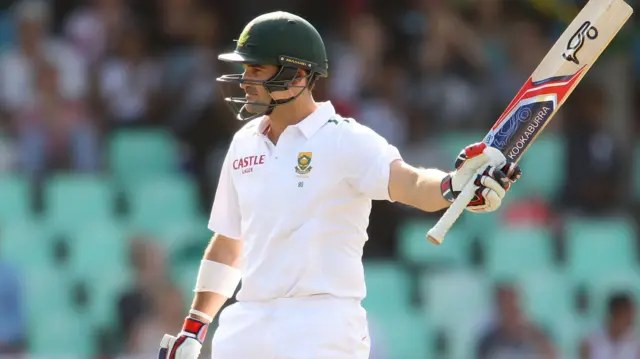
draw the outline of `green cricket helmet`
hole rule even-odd
[[[256,86],[263,86],[269,93],[287,90],[291,88],[307,88],[313,84],[318,77],[328,77],[328,62],[324,43],[319,33],[308,21],[294,14],[280,11],[261,15],[247,24],[236,43],[236,49],[232,52],[219,55],[217,59],[239,65],[245,64],[252,65],[273,65],[278,67],[278,72],[269,79],[262,81],[251,80],[247,81],[243,79],[243,74],[230,74],[219,77],[217,81],[225,83],[232,83],[235,90],[239,90],[239,85],[246,83]],[[295,100],[299,94],[293,97],[278,100],[272,99],[270,103],[261,103],[249,102],[247,97],[241,96],[234,97],[225,95],[225,101],[230,104],[240,120],[247,120],[271,113],[275,107]],[[249,114],[246,110],[246,105],[254,105],[266,108],[265,112]],[[294,80],[307,77],[306,85],[293,85]],[[305,76],[299,76],[300,70],[304,70]]]

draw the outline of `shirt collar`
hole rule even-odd
[[[329,120],[335,116],[336,112],[334,107],[330,101],[319,103],[319,108],[307,117],[292,127],[298,128],[306,138],[310,138],[312,136]],[[270,125],[267,117],[264,116],[257,127],[258,134],[266,135],[269,131]]]

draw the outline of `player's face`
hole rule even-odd
[[[243,65],[244,70],[242,79],[245,81],[239,85],[245,93],[245,96],[248,103],[244,107],[248,112],[253,114],[265,112],[267,109],[267,105],[271,103],[272,97],[261,82],[271,78],[278,72],[278,67],[271,65]],[[250,82],[253,80],[258,81],[254,83]]]

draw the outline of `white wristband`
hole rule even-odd
[[[232,297],[241,279],[241,272],[236,268],[217,262],[203,259],[200,266],[194,292],[214,292],[222,295],[228,298]]]

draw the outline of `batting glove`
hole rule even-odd
[[[194,318],[188,317],[185,320],[181,333],[176,337],[166,334],[161,341],[158,359],[196,359],[199,357],[209,324]]]
[[[485,143],[477,143],[468,146],[463,149],[458,156],[455,162],[455,171],[447,175],[441,182],[441,189],[443,197],[449,202],[453,202],[469,181],[474,177],[474,182],[479,188],[477,189],[474,197],[467,207],[467,210],[478,213],[495,211],[499,208],[506,193],[512,184],[516,182],[520,177],[522,172],[519,166],[515,163],[504,160],[504,162],[497,168],[487,165],[487,159],[483,152],[486,147]],[[481,175],[476,173],[483,167],[486,167]]]

